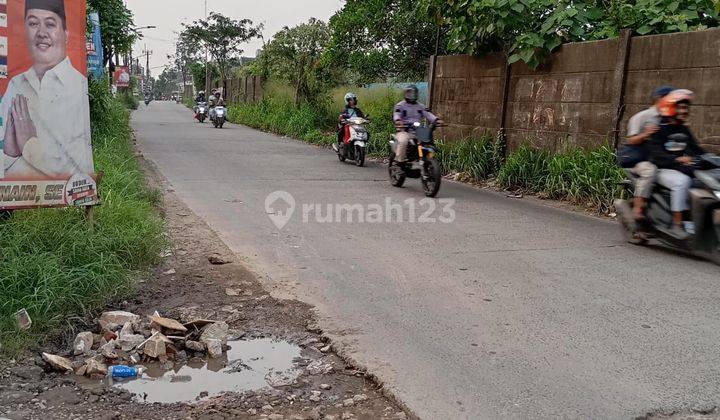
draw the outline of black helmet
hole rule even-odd
[[[418,101],[419,97],[419,90],[417,86],[413,84],[406,87],[404,91],[404,97],[407,102],[414,103]]]

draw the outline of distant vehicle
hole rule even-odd
[[[694,184],[690,191],[691,207],[685,229],[690,237],[679,238],[671,229],[673,221],[670,190],[658,184],[648,202],[644,221],[638,223],[635,219],[632,208],[632,201],[616,199],[615,203],[623,233],[628,242],[638,245],[644,245],[654,238],[666,244],[714,261],[720,265],[720,157],[712,154],[705,154],[694,162],[696,166]],[[635,182],[632,176],[623,184],[632,198]]]
[[[341,162],[348,160],[354,161],[358,167],[363,167],[365,163],[367,146],[371,137],[366,127],[370,121],[365,118],[355,117],[346,120],[342,123],[347,127],[347,135],[342,144],[334,143],[333,148],[336,152],[338,157]]]
[[[435,157],[437,153],[437,148],[434,141],[434,131],[439,125],[435,124],[425,125],[418,122],[408,125],[405,130],[414,130],[415,134],[414,139],[408,146],[406,163],[401,165],[396,161],[397,139],[394,134],[389,143],[391,151],[388,165],[390,182],[394,186],[399,188],[403,186],[407,178],[420,179],[427,197],[436,197],[440,189],[442,180],[441,166]]]

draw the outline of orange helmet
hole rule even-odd
[[[659,106],[659,112],[662,117],[675,117],[677,114],[677,107],[678,103],[685,102],[691,103],[694,99],[694,92],[684,89],[681,89],[673,91],[661,100]]]

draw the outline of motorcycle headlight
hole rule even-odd
[[[720,200],[720,191],[714,191],[714,195]]]

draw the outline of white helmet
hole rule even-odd
[[[350,92],[346,94],[344,98],[345,99],[345,103],[347,104],[351,101],[349,100],[354,100],[356,106],[358,103],[358,98],[356,94]]]

